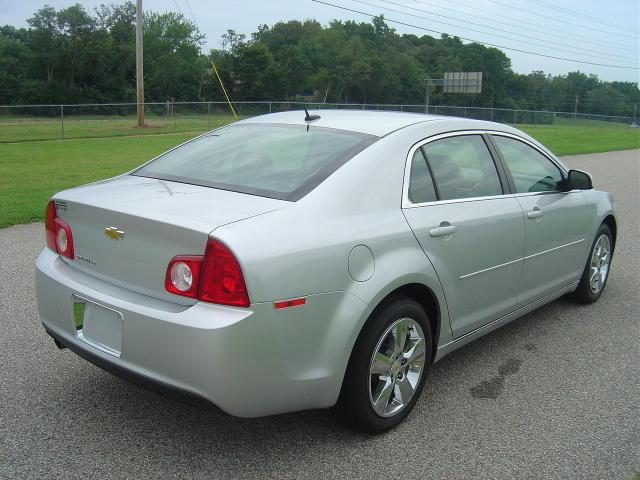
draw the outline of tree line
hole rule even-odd
[[[446,35],[436,38],[427,35],[399,34],[386,23],[383,16],[374,18],[370,23],[334,20],[325,26],[314,20],[279,22],[272,26],[263,25],[248,37],[229,29],[222,37],[222,48],[204,52],[204,38],[195,24],[180,13],[146,11],[144,18],[144,61],[145,95],[147,101],[191,101],[224,99],[211,65],[213,59],[233,100],[296,100],[366,103],[420,104],[424,102],[424,83],[426,78],[442,78],[446,71],[483,71],[483,89],[480,95],[443,94],[439,89],[431,93],[431,104],[562,111],[574,111],[586,113],[629,116],[640,99],[638,84],[631,82],[605,82],[596,76],[576,71],[553,77],[540,71],[524,74],[513,72],[509,57],[501,50],[475,43],[463,43],[459,38]],[[27,20],[28,28],[0,27],[0,104],[102,103],[135,101],[135,4],[104,5],[90,12],[79,4],[59,10],[46,5]]]

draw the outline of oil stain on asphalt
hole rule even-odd
[[[475,398],[494,399],[498,397],[503,391],[505,384],[505,380],[507,376],[516,374],[519,370],[522,363],[522,359],[516,358],[510,358],[498,367],[498,375],[481,382],[470,389],[471,396]]]

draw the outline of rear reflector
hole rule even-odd
[[[274,309],[279,309],[304,305],[306,302],[306,297],[302,297],[302,298],[291,299],[287,300],[277,301],[273,303]]]

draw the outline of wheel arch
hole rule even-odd
[[[609,214],[603,219],[602,223],[608,226],[611,232],[612,236],[612,254],[615,250],[617,235],[617,222],[613,214]]]
[[[442,314],[442,307],[434,291],[428,286],[422,283],[414,282],[410,282],[397,287],[386,294],[375,306],[359,330],[357,338],[361,335],[373,317],[390,302],[399,297],[406,297],[418,303],[425,311],[429,320],[433,345],[431,362],[433,362],[437,351],[438,341],[441,332]],[[354,343],[351,354],[353,353]]]

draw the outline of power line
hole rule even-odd
[[[178,10],[180,14],[180,15],[184,16],[184,15],[181,8],[180,7],[176,0],[173,0],[174,5],[175,5]]]
[[[467,37],[457,36],[458,38],[475,43],[486,45],[491,47],[529,54],[537,56],[576,63],[615,68],[638,70],[638,67],[622,66],[620,65],[604,64],[561,57],[533,52],[516,48],[503,46],[487,42],[483,42],[468,38]],[[334,4],[320,0],[312,0],[313,2],[356,13],[367,16],[371,18],[376,18],[377,15]],[[444,32],[396,20],[385,18],[385,20],[393,23],[439,34],[440,35],[449,35]]]
[[[606,24],[612,27],[625,29],[637,33],[639,29],[628,26],[619,24],[585,14],[584,13],[561,7],[551,4],[542,0],[525,0],[531,3],[561,12],[570,15],[582,18],[586,20],[600,24]]]
[[[521,8],[496,0],[489,0],[491,2],[501,6],[509,8],[526,13],[530,15],[535,15],[543,18],[561,22],[563,23],[581,28],[585,28],[585,26],[574,23],[569,22],[565,20],[561,20],[551,16],[546,15],[533,11]],[[613,35],[630,39],[637,40],[637,36],[631,36],[618,33],[609,32],[604,30],[597,29],[592,27],[587,27],[594,31],[597,31],[609,35]]]
[[[540,25],[531,22],[500,14],[494,14],[494,17],[499,17],[511,20],[510,22],[503,21],[478,15],[464,11],[448,8],[443,6],[422,0],[413,0],[414,2],[433,7],[443,10],[462,15],[488,21],[507,26],[512,27],[517,24],[518,28],[540,34],[554,36],[560,38],[568,39],[572,41],[579,41],[582,43],[595,45],[603,47],[617,48],[637,52],[639,49],[626,45],[618,44],[605,41],[600,41],[596,42],[585,36],[574,34],[570,36],[564,34],[563,31]],[[457,2],[454,0],[448,0],[448,3],[456,4],[468,9],[469,7],[463,3]],[[529,25],[546,29],[540,30],[524,26]],[[550,34],[550,32],[561,32],[563,33],[556,33]]]
[[[393,2],[389,0],[377,0],[378,2],[391,4],[400,7],[425,13],[429,15],[446,18],[458,22],[472,25],[500,32],[518,35],[522,37],[535,39],[540,42],[549,43],[557,47],[549,47],[511,37],[507,37],[502,35],[486,32],[463,26],[454,25],[444,22],[438,20],[439,23],[464,29],[501,38],[543,48],[553,48],[557,51],[562,51],[573,54],[607,60],[611,57],[617,57],[621,59],[626,60],[630,63],[637,63],[637,59],[595,50],[587,49],[565,45],[572,50],[564,48],[558,48],[557,45],[562,45],[557,42],[553,42],[517,33],[464,20],[457,19],[452,17]],[[385,9],[394,12],[414,16],[422,19],[433,20],[425,17],[396,10],[390,8],[369,3],[362,0],[350,0],[354,2]],[[580,50],[593,53],[581,53]]]
[[[189,0],[185,0],[185,2],[193,20],[194,20],[194,23],[199,30],[195,16],[192,10],[190,5]]]

